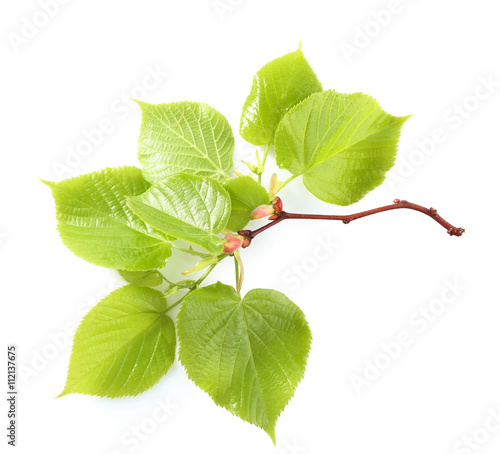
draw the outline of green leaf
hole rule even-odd
[[[331,90],[313,95],[289,111],[276,130],[275,150],[278,165],[296,175],[303,175],[303,182],[310,192],[323,201],[344,206],[358,201],[370,191],[382,183],[385,178],[385,174],[394,164],[401,127],[409,117],[397,117],[387,114],[372,97],[361,93],[343,94]]]
[[[243,139],[255,145],[266,145],[274,142],[275,131],[281,119],[289,109],[312,94],[322,90],[321,84],[299,47],[297,51],[287,54],[268,63],[259,70],[254,77],[250,93],[245,101],[240,122],[240,134]]]
[[[253,209],[261,205],[269,203],[269,197],[264,187],[257,182],[250,176],[244,176],[229,180],[224,186],[231,198],[231,213],[226,227],[232,231],[238,231],[244,228],[250,220],[250,216]]]
[[[221,181],[227,179],[233,165],[234,139],[231,128],[225,117],[213,108],[204,103],[188,102],[180,102],[156,105],[137,101],[141,108],[143,117],[139,141],[139,158],[145,178],[150,182],[155,183],[172,174],[183,172],[212,177]]]
[[[179,358],[191,380],[210,395],[216,404],[225,408],[242,419],[263,428],[275,442],[275,425],[278,417],[291,398],[297,385],[304,373],[311,340],[311,333],[302,311],[282,293],[273,290],[257,289],[250,291],[242,300],[234,288],[219,283],[194,291],[188,295],[182,305],[177,318],[177,325],[179,340]]]
[[[163,278],[161,274],[155,270],[139,271],[134,271],[118,270],[121,277],[127,282],[136,286],[143,287],[157,287],[163,283]]]
[[[173,320],[165,313],[167,306],[165,297],[157,290],[129,285],[112,292],[89,311],[82,321],[75,334],[66,384],[61,396],[72,393],[87,394],[113,398],[140,394],[155,385],[168,370],[175,359],[176,337]]]
[[[133,196],[141,194],[149,188],[150,184],[143,178],[140,170],[134,167],[123,167],[119,168],[109,168],[59,182],[45,182],[51,189],[56,205],[56,214],[60,236],[64,244],[78,256],[92,263],[105,267],[127,270],[144,270],[163,267],[171,252],[168,237],[150,227],[134,214],[126,204],[126,196]]]
[[[153,227],[172,236],[201,246],[214,255],[222,253],[223,248],[222,239],[215,235],[225,227],[231,210],[230,198],[227,192],[217,181],[195,175],[185,174],[178,174],[167,178],[153,186],[146,192],[136,197],[128,197],[128,205],[140,218]]]

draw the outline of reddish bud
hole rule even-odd
[[[269,205],[260,205],[252,211],[251,215],[251,219],[254,220],[254,219],[258,219],[269,216],[275,213],[273,206]]]
[[[274,209],[275,214],[281,214],[283,210],[283,205],[281,200],[279,197],[275,197],[274,202],[273,200],[272,205]]]
[[[229,254],[233,253],[240,247],[241,247],[245,238],[239,235],[234,236],[230,234],[226,234],[224,240],[223,244],[224,248],[223,251],[224,253]]]

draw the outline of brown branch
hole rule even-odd
[[[276,219],[264,226],[253,231],[247,230],[242,230],[237,233],[246,237],[249,241],[242,247],[247,247],[253,238],[264,231],[286,219],[305,219],[328,220],[337,220],[342,221],[345,225],[354,220],[382,212],[398,209],[409,209],[420,212],[428,216],[445,228],[450,236],[455,236],[460,237],[465,231],[464,229],[455,227],[437,214],[437,210],[433,208],[428,209],[419,205],[403,200],[395,199],[393,205],[389,205],[349,215],[326,215],[304,214],[290,213],[283,211],[277,215]]]

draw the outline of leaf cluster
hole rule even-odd
[[[401,128],[407,118],[386,114],[374,99],[361,93],[343,94],[324,89],[300,49],[265,64],[255,75],[241,114],[240,135],[254,146],[266,146],[262,160],[257,150],[257,165],[249,164],[250,174],[233,176],[234,135],[225,117],[212,107],[200,102],[181,102],[154,105],[139,101],[142,115],[138,155],[140,167],[108,168],[58,182],[47,182],[55,201],[57,226],[62,242],[79,257],[94,264],[118,270],[127,285],[110,293],[84,317],[75,335],[66,384],[61,395],[80,393],[112,398],[138,395],[153,386],[165,375],[175,360],[176,350],[189,378],[218,404],[244,420],[263,428],[275,443],[275,424],[304,374],[312,336],[303,312],[282,293],[268,289],[253,289],[243,297],[239,293],[243,271],[239,247],[245,243],[238,233],[259,213],[273,213],[276,193],[288,182],[301,175],[306,189],[323,201],[340,205],[353,204],[381,183],[394,162]],[[198,279],[173,282],[161,273],[174,248],[197,258],[198,262],[183,274],[205,271]],[[218,263],[230,255],[236,260],[237,289],[219,282],[202,288],[202,282]],[[278,166],[291,172],[286,183],[279,183],[273,175],[269,191],[259,183],[270,147],[274,148]],[[179,305],[180,309],[175,323],[169,312]]]

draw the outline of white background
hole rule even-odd
[[[2,349],[10,342],[18,344],[20,373],[18,452],[91,453],[325,453],[445,454],[496,453],[500,447],[500,426],[487,416],[500,408],[499,247],[498,182],[500,113],[499,13],[497,1],[420,0],[374,1],[307,1],[221,0],[218,12],[212,0],[68,1],[48,19],[38,1],[3,2],[1,15],[1,80],[0,250]],[[109,166],[137,164],[136,149],[140,123],[139,108],[127,104],[132,96],[155,103],[183,100],[205,101],[224,113],[237,133],[240,111],[255,72],[268,61],[296,49],[301,39],[304,53],[325,87],[344,92],[362,91],[375,97],[385,110],[395,115],[414,114],[403,128],[397,163],[388,180],[358,204],[345,208],[326,205],[309,195],[298,178],[281,193],[286,211],[348,213],[387,204],[397,197],[435,208],[452,223],[468,230],[462,238],[449,237],[444,229],[425,216],[411,211],[396,211],[346,224],[288,220],[259,237],[243,254],[247,276],[243,291],[258,287],[281,290],[304,310],[314,337],[305,377],[277,424],[277,448],[262,430],[242,421],[217,406],[188,379],[178,362],[156,387],[137,398],[112,400],[76,395],[55,399],[63,388],[70,352],[69,331],[96,301],[121,284],[114,271],[96,267],[72,255],[60,242],[55,227],[53,199],[38,178],[56,180]],[[371,370],[370,381],[359,389],[352,384],[355,376],[363,379],[367,363],[384,363],[384,344],[392,344],[403,331],[412,339],[381,372]],[[85,141],[85,134],[105,122],[108,128],[100,143],[90,148],[82,159],[70,153]],[[212,278],[233,284],[232,264],[222,264]],[[174,276],[193,262],[174,258],[166,270]],[[253,148],[238,140],[236,161],[249,158]],[[318,258],[316,247],[323,242],[337,245]],[[146,79],[148,89],[141,88],[148,73],[159,69],[158,82]],[[447,289],[447,281],[460,283],[456,295]],[[431,323],[422,314],[430,308],[435,314]],[[59,165],[69,165],[62,176],[55,171]],[[430,143],[434,134],[440,137],[440,143]],[[419,152],[419,144],[432,152]],[[472,436],[471,449],[464,443]]]

